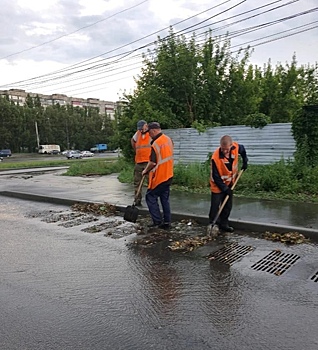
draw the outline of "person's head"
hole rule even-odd
[[[146,133],[148,131],[147,122],[144,120],[139,120],[137,123],[137,130],[141,131],[142,133]]]
[[[225,156],[228,156],[230,152],[233,142],[231,137],[229,135],[225,135],[221,137],[220,142],[220,146],[221,150]]]
[[[159,123],[157,122],[152,122],[148,124],[148,131],[151,138],[153,138],[161,132],[161,127]]]

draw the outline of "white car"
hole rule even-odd
[[[93,157],[94,155],[95,154],[89,151],[82,151],[81,153],[83,157]]]
[[[70,151],[65,155],[67,159],[82,159],[83,156],[81,152],[74,150],[76,151]]]

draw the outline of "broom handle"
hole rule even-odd
[[[224,200],[220,208],[219,209],[217,214],[213,222],[213,224],[215,224],[224,207],[227,202],[229,198],[229,195],[227,195]],[[238,175],[231,189],[234,190],[235,187],[239,179],[244,171],[245,170],[241,170]]]
[[[138,196],[142,188],[143,183],[145,179],[146,175],[143,175],[137,190],[135,197],[135,202],[136,200],[136,199]]]

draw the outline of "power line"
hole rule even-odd
[[[33,80],[47,76],[55,74],[72,69],[73,69],[80,64],[93,60],[99,57],[113,52],[123,48],[127,46],[129,46],[137,42],[159,33],[164,30],[165,30],[171,27],[169,26],[164,28],[147,35],[143,37],[126,44],[114,49],[98,55],[88,59],[72,65],[60,70],[49,73],[36,77],[31,78],[26,80],[16,82],[7,84],[3,86],[12,85],[14,85],[27,81]],[[174,24],[172,25],[175,26],[203,13],[207,12],[232,0],[227,0],[222,3],[214,6],[204,11],[200,12],[200,13],[189,17],[185,19]],[[144,48],[146,46],[142,46],[138,49]],[[136,48],[135,50],[132,51],[136,51]]]
[[[91,66],[87,68],[73,72],[60,76],[49,78],[46,80],[42,81],[42,83],[48,82],[53,80],[62,79],[71,75],[78,74],[89,70],[93,70],[98,69],[111,64],[118,63],[118,61],[123,60],[123,57],[127,56],[131,53],[135,51],[140,50],[147,47],[155,44],[157,42],[151,42],[138,48],[127,52],[123,54],[125,56],[122,56],[116,60],[109,63],[104,63],[99,65]],[[265,13],[269,11],[272,11],[281,7],[289,5],[300,0],[292,0],[287,3],[273,8],[243,19],[226,25],[213,30],[216,31],[225,27],[228,27],[237,23],[247,20]],[[278,0],[265,5],[263,5],[252,10],[246,11],[242,13],[229,17],[226,20],[234,18],[251,12],[282,1],[283,0]],[[241,4],[242,2],[230,8],[231,9]],[[214,23],[215,24],[225,20],[221,20]],[[188,27],[182,30],[184,31],[190,27]],[[223,11],[217,15],[224,13]],[[39,81],[37,84],[42,84]],[[164,37],[161,41],[165,40]],[[114,56],[118,58],[118,55]],[[69,68],[65,70],[66,72]],[[206,12],[206,10],[202,12]],[[104,59],[100,61],[104,61]],[[23,83],[23,81],[19,83]],[[206,32],[203,33],[206,34]],[[211,16],[214,17],[216,16]],[[201,23],[201,22],[196,25]]]
[[[117,15],[125,12],[139,6],[148,1],[149,0],[145,0],[140,3],[120,11],[107,17],[97,21],[89,25],[87,25],[76,30],[72,32],[65,34],[53,39],[31,47],[9,55],[2,57],[0,57],[0,60],[8,58],[34,49],[48,44],[56,41],[62,38],[69,36],[78,32],[82,30],[93,26],[99,23],[109,19],[116,16]]]
[[[256,30],[262,29],[267,26],[279,23],[283,21],[297,17],[306,14],[311,13],[317,10],[316,8],[310,10],[301,12],[291,16],[286,17],[282,19],[270,22],[265,23],[260,25],[239,30],[233,32],[229,34],[229,38],[233,38],[240,35],[246,34],[252,32]],[[78,74],[84,71],[102,69],[106,66],[110,66],[126,59],[122,57],[127,57],[134,52],[148,46],[155,45],[157,42],[152,42],[135,49],[127,52],[123,54],[122,53],[120,58],[109,63],[100,64],[80,71],[74,72],[71,74]],[[252,46],[253,47],[261,45],[281,39],[290,36],[298,34],[297,32],[292,34],[286,35],[275,39],[269,40],[263,42]],[[219,30],[242,21],[249,19],[255,16],[250,16],[250,17],[231,23],[212,30],[214,31]],[[248,43],[261,40],[269,36],[264,37],[260,38],[247,42]],[[313,28],[309,28],[305,30],[300,31],[299,33],[310,30],[315,28],[314,26]],[[291,1],[288,3],[281,6],[285,6],[296,1]],[[206,31],[200,34],[201,35],[205,34],[210,31]],[[81,90],[92,87],[93,86],[89,86],[82,89]],[[271,35],[272,36],[281,34],[283,32],[279,32],[281,33]],[[233,16],[230,18],[236,17],[243,14],[238,14],[240,15]],[[75,80],[79,79],[83,79],[83,77],[74,79]],[[168,37],[161,39],[162,42],[164,40]],[[61,77],[57,77],[56,79],[61,79]],[[244,13],[251,12],[249,11],[245,11]],[[37,82],[37,84],[41,84],[41,82]],[[32,82],[27,85],[32,85]],[[69,75],[67,73],[64,77]],[[104,78],[96,79],[97,80],[103,79]],[[140,56],[139,54],[134,57]],[[270,4],[276,3],[276,1]],[[115,74],[121,74],[120,72]],[[117,80],[122,80],[122,78],[121,78]],[[46,80],[50,82],[50,79]],[[185,30],[190,27],[183,29]],[[113,56],[118,57],[119,55]],[[294,30],[298,28],[297,26]],[[240,45],[245,45],[245,43]],[[93,75],[88,75],[89,77]],[[113,80],[112,82],[117,81]],[[219,21],[215,23],[219,23]]]

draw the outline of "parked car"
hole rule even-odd
[[[3,159],[2,156],[1,158],[0,156],[0,163]]]
[[[83,157],[93,157],[94,155],[95,154],[89,151],[83,151],[81,152]]]
[[[4,149],[0,150],[0,157],[11,157],[12,154],[10,149]]]
[[[70,151],[68,152],[67,152],[65,156],[66,156],[67,159],[81,159],[83,156],[81,152],[79,151]]]

